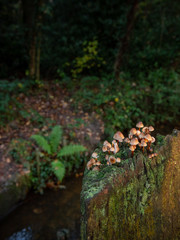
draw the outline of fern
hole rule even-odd
[[[69,155],[73,155],[73,154],[85,151],[86,149],[84,146],[80,145],[67,145],[69,146],[64,146],[59,152],[57,156],[60,157]]]
[[[46,152],[49,154],[51,154],[51,148],[47,141],[43,136],[37,135],[33,135],[32,134],[31,139],[35,140],[38,145]]]
[[[60,140],[62,136],[62,130],[61,126],[55,126],[52,130],[49,137],[49,141],[51,146],[51,149],[53,153],[57,152],[58,147],[60,142]]]
[[[57,160],[56,160],[51,163],[51,164],[53,172],[58,179],[59,180],[61,181],[63,178],[65,174],[65,167],[63,163]]]

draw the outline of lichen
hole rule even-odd
[[[157,159],[151,161],[147,158],[141,155],[135,157],[132,163],[128,160],[122,164],[121,168],[114,166],[108,166],[104,168],[99,172],[91,171],[87,172],[84,178],[81,197],[82,217],[82,239],[104,240],[115,239],[113,240],[124,239],[124,240],[135,239],[141,240],[148,239],[177,239],[180,235],[180,222],[179,218],[180,206],[179,201],[180,191],[180,148],[178,148],[180,141],[180,134],[176,137],[167,137],[165,143],[159,150],[159,155]]]

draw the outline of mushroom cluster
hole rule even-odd
[[[95,152],[92,154],[91,158],[88,162],[87,165],[87,169],[90,170],[90,169],[95,170],[99,170],[103,162],[108,165],[116,164],[121,162],[121,158],[118,156],[117,158],[118,152],[120,152],[121,148],[125,148],[129,150],[129,154],[132,158],[136,149],[141,151],[144,153],[146,148],[146,152],[148,155],[149,159],[153,158],[157,156],[157,153],[151,153],[153,152],[152,145],[155,141],[155,139],[151,134],[154,130],[155,129],[151,126],[147,127],[148,126],[144,126],[142,122],[138,122],[136,125],[136,128],[132,128],[129,132],[128,137],[125,138],[123,134],[119,131],[114,134],[112,143],[111,143],[106,140],[103,144],[102,149],[99,153]],[[100,155],[103,156],[103,161],[97,159],[100,159]]]

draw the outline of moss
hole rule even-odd
[[[165,239],[166,234],[170,238],[172,233],[173,239],[177,239],[179,232],[180,221],[177,212],[180,212],[180,207],[178,204],[178,195],[175,190],[179,189],[180,175],[180,149],[177,154],[177,141],[176,137],[166,138],[166,143],[159,151],[159,157],[155,160],[151,160],[141,155],[133,158],[133,162],[130,163],[130,160],[125,161],[122,168],[114,166],[104,168],[99,172],[95,172],[89,171],[85,177],[83,182],[82,199],[84,203],[84,211],[82,211],[84,221],[82,225],[83,239],[103,240],[134,239],[142,240],[147,239]],[[173,229],[168,227],[174,217],[175,219]],[[179,143],[180,145],[180,133],[179,135]]]

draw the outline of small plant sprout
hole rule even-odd
[[[112,144],[110,143],[106,140],[103,144],[101,153],[98,153],[94,152],[91,157],[90,161],[87,163],[87,167],[89,171],[90,169],[95,170],[93,171],[98,170],[98,171],[105,165],[111,166],[112,165],[122,165],[118,163],[120,163],[128,156],[128,152],[130,149],[131,153],[131,157],[133,158],[135,150],[136,151],[142,151],[143,154],[147,154],[148,158],[150,159],[155,157],[158,155],[155,153],[153,153],[153,149],[151,145],[155,142],[155,138],[149,133],[155,130],[152,126],[146,126],[141,122],[140,122],[136,124],[136,128],[132,128],[129,133],[127,138],[126,136],[126,139],[123,134],[119,131],[114,134]],[[146,152],[145,150],[146,147]]]

